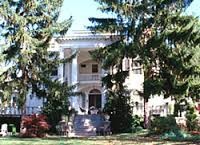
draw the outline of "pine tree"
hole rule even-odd
[[[100,9],[104,12],[114,14],[113,18],[104,19],[98,18],[89,18],[95,25],[88,28],[95,31],[115,33],[122,38],[116,43],[106,48],[102,48],[94,53],[93,55],[102,62],[105,68],[112,67],[119,68],[120,64],[125,57],[130,58],[135,58],[139,56],[140,60],[139,60],[143,65],[144,77],[143,92],[137,91],[144,99],[144,126],[147,127],[148,115],[148,100],[151,95],[162,94],[167,97],[172,96],[181,96],[185,97],[188,91],[194,90],[190,82],[192,78],[199,76],[197,69],[199,69],[197,64],[192,63],[193,57],[199,46],[199,37],[198,20],[190,16],[184,16],[183,13],[185,9],[192,1],[186,3],[182,0],[173,1],[173,0],[95,0],[101,4]],[[106,82],[106,84],[110,84],[110,82]]]
[[[62,63],[66,62],[70,58],[66,59],[60,59],[59,54],[52,52],[48,52],[49,44],[53,37],[58,37],[66,33],[71,24],[71,18],[59,23],[57,22],[61,6],[64,0],[5,0],[0,2],[0,15],[1,19],[0,23],[0,27],[2,31],[0,33],[1,37],[5,40],[5,45],[1,48],[2,50],[3,61],[6,66],[6,70],[0,74],[0,87],[3,92],[3,99],[9,101],[10,97],[13,92],[17,92],[18,96],[17,100],[18,106],[22,108],[25,107],[26,97],[28,93],[36,94],[37,97],[44,97],[47,101],[56,96],[55,94],[62,90],[56,90],[52,88],[59,86],[67,90],[67,86],[56,80],[52,80],[51,77],[52,72]],[[61,93],[59,97],[64,96],[67,101],[67,94]]]
[[[157,63],[159,70],[159,75],[156,76],[156,80],[159,80],[161,85],[161,93],[163,93],[165,97],[172,97],[175,101],[175,110],[174,115],[177,116],[178,114],[177,110],[180,110],[180,103],[184,101],[187,102],[187,98],[194,98],[194,96],[190,94],[193,90],[194,91],[196,86],[193,85],[194,81],[193,79],[199,79],[200,74],[199,73],[199,60],[194,61],[198,55],[199,58],[198,50],[199,52],[199,24],[200,24],[198,19],[191,16],[180,15],[180,12],[176,12],[172,14],[168,13],[165,14],[165,18],[159,18],[164,21],[162,23],[164,27],[159,29],[159,35],[153,35],[155,36],[148,40],[150,48],[154,44],[158,45],[154,48],[160,49],[156,51],[158,63]],[[195,96],[198,98],[200,96]]]

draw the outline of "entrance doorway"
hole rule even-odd
[[[89,108],[93,106],[98,109],[101,108],[102,101],[101,100],[101,92],[98,90],[96,89],[94,89],[90,91],[89,96]]]

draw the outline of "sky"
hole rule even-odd
[[[87,25],[88,26],[92,24],[88,21],[89,16],[90,17],[105,17],[109,15],[105,14],[104,14],[99,10],[96,9],[99,7],[99,4],[93,0],[64,0],[63,6],[61,10],[60,19],[61,20],[68,19],[71,15],[73,19],[72,27],[71,25],[70,31],[71,30],[85,30]],[[190,6],[187,10],[187,14],[188,14],[200,17],[200,0],[194,0]]]
[[[86,26],[91,25],[91,24],[88,19],[90,17],[106,17],[107,15],[102,13],[99,9],[98,11],[97,9],[99,5],[99,4],[93,0],[64,0],[63,6],[61,10],[60,19],[60,20],[67,19],[72,15],[73,21],[72,25],[70,29],[73,30],[82,30],[86,29]]]

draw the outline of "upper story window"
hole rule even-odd
[[[142,67],[141,63],[137,61],[133,61],[132,64],[132,70],[134,74],[142,74]]]
[[[86,64],[81,64],[82,69],[83,68],[86,68]]]
[[[49,59],[53,61],[53,60],[57,60],[59,56],[59,52],[55,51],[50,51],[49,54]],[[53,66],[55,68],[52,69],[51,76],[57,76],[58,74],[58,68],[55,66]],[[51,66],[48,67],[52,68],[52,66]]]
[[[92,64],[92,73],[98,73],[98,64]]]

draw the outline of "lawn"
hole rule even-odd
[[[160,140],[160,138],[158,137],[147,137],[142,134],[121,134],[119,135],[105,136],[101,136],[86,138],[76,138],[56,137],[50,137],[42,139],[36,138],[24,138],[8,137],[4,138],[2,136],[0,139],[0,145],[135,145],[133,144],[140,145],[158,145],[162,144],[170,145],[168,144],[177,145],[193,145],[198,144],[198,141],[173,141],[168,141]]]

